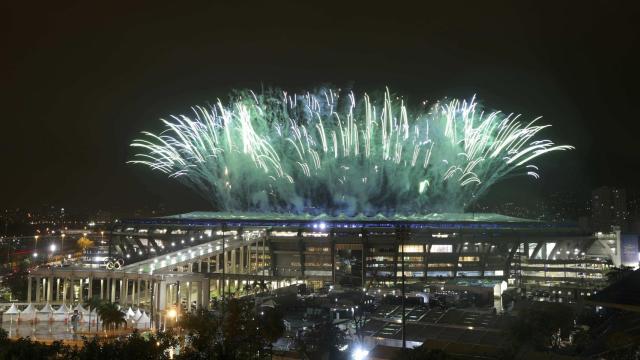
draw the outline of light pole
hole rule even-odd
[[[56,246],[53,242],[50,246],[50,251],[51,253],[50,258],[50,262],[53,259],[54,253],[56,249]]]
[[[63,233],[61,235],[61,251],[64,255],[64,240],[66,235],[67,234]]]
[[[34,238],[35,239],[34,244],[34,248],[33,257],[36,258],[38,257],[37,247],[37,243],[39,236],[37,235],[35,235]]]

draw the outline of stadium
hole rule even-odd
[[[518,115],[486,110],[474,100],[443,100],[425,108],[427,101],[412,109],[388,90],[378,96],[341,94],[339,90],[326,89],[315,93],[293,94],[271,90],[258,94],[245,90],[210,107],[193,107],[191,115],[171,116],[161,132],[145,132],[130,145],[137,151],[130,162],[161,172],[191,188],[220,212],[197,212],[154,218],[127,219],[114,222],[107,252],[94,255],[92,266],[74,269],[40,269],[34,271],[36,302],[62,300],[69,294],[77,302],[99,293],[101,298],[148,308],[152,315],[173,308],[208,306],[214,298],[250,293],[257,286],[275,289],[303,284],[314,289],[336,287],[394,289],[399,283],[443,286],[452,281],[522,287],[556,288],[569,301],[600,287],[606,267],[615,262],[620,246],[619,236],[598,238],[573,226],[468,211],[494,184],[517,174],[538,180],[541,171],[534,161],[545,154],[573,149],[537,136],[550,125],[538,125],[538,118],[523,123]],[[33,299],[29,280],[29,302]]]
[[[492,214],[435,214],[419,218],[390,219],[382,217],[374,219],[252,214],[234,216],[230,214],[207,212],[195,212],[165,217],[121,221],[112,230],[111,253],[126,260],[125,268],[151,274],[166,271],[228,275],[235,290],[244,281],[267,278],[275,282],[304,283],[315,288],[330,285],[363,287],[396,285],[404,272],[406,282],[435,282],[461,278],[497,280],[555,282],[601,281],[603,271],[612,261],[605,253],[597,251],[599,239],[572,226],[553,224]],[[212,288],[220,289],[218,281]]]

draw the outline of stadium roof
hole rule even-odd
[[[368,216],[363,215],[349,216],[345,215],[333,216],[324,214],[320,215],[303,214],[299,215],[295,214],[275,213],[243,212],[239,213],[225,212],[193,211],[192,212],[161,217],[161,219],[206,220],[259,220],[294,221],[392,221],[445,222],[484,222],[507,223],[537,223],[537,220],[533,220],[508,216],[492,213],[434,213],[422,215],[398,215],[390,217],[384,215]]]
[[[197,211],[188,213],[152,218],[124,219],[119,223],[140,226],[191,226],[200,227],[221,226],[291,227],[312,228],[320,230],[327,228],[391,228],[398,227],[427,230],[458,230],[479,231],[496,230],[545,232],[546,236],[555,233],[559,235],[570,235],[582,234],[582,230],[574,225],[566,224],[551,223],[490,213],[435,213],[420,215],[407,215],[387,216],[383,215],[369,216],[362,215],[350,216],[345,215],[333,216],[324,214],[320,215],[258,212],[218,212]]]

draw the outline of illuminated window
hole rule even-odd
[[[453,267],[453,264],[449,263],[429,263],[428,266],[430,268],[440,268]]]
[[[478,271],[458,271],[457,274],[459,276],[481,276],[480,272]]]
[[[423,251],[424,250],[422,245],[404,245],[404,253],[422,253]],[[398,249],[399,252],[403,252],[403,246],[399,246]]]
[[[431,246],[431,253],[452,253],[453,247],[451,246],[453,245],[435,244]]]
[[[459,256],[459,261],[462,262],[477,262],[480,260],[478,256],[461,256],[460,258]]]

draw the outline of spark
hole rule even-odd
[[[484,110],[473,97],[469,101],[456,99],[436,102],[427,111],[408,108],[403,99],[392,95],[388,89],[380,99],[364,94],[360,100],[351,92],[342,97],[339,90],[325,90],[318,93],[294,94],[272,91],[261,94],[244,91],[227,103],[220,101],[208,108],[192,107],[193,115],[170,116],[170,120],[162,120],[165,129],[159,133],[142,132],[143,137],[130,144],[139,151],[129,163],[141,164],[162,172],[193,188],[220,210],[334,213],[374,215],[378,213],[411,214],[431,212],[460,211],[484,194],[492,185],[509,175],[526,175],[539,179],[541,170],[532,161],[546,153],[574,149],[568,145],[557,145],[550,140],[537,138],[539,133],[550,126],[538,124],[539,117],[527,123],[520,121],[520,115]]]

